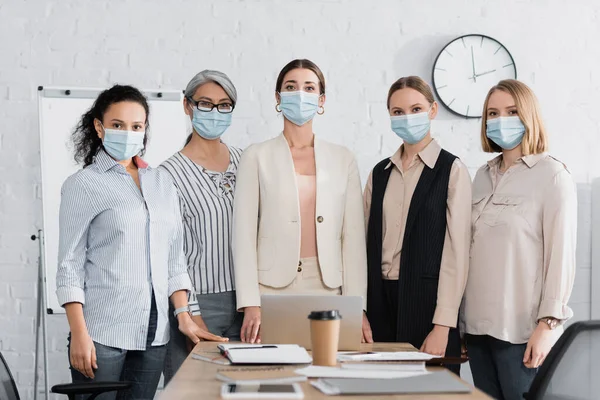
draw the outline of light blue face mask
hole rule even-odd
[[[486,136],[504,150],[511,150],[518,146],[522,141],[526,128],[518,116],[511,116],[509,117],[500,117],[487,120],[486,127]]]
[[[410,114],[391,117],[391,129],[405,142],[409,144],[415,144],[421,141],[426,136],[430,129],[431,122],[429,118],[429,111],[415,114]]]
[[[126,160],[138,155],[144,146],[143,142],[145,136],[145,132],[131,131],[112,129],[107,129],[103,127],[104,131],[103,147],[111,157],[118,161]]]
[[[232,113],[219,113],[216,108],[209,112],[203,112],[194,107],[192,122],[194,129],[202,138],[209,140],[214,140],[220,138],[221,136],[231,124],[232,118]]]
[[[301,126],[313,119],[319,107],[319,101],[320,95],[316,93],[309,93],[302,91],[296,91],[292,92],[279,92],[281,101],[279,106],[285,118],[296,125]]]

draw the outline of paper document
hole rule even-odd
[[[345,362],[341,364],[341,369],[366,370],[379,371],[383,370],[396,371],[417,372],[426,371],[426,367],[425,362],[410,362],[382,361],[378,362],[366,361],[364,362]]]
[[[367,370],[347,369],[335,367],[313,366],[309,366],[304,368],[296,370],[295,373],[307,376],[309,378],[361,378],[384,379],[404,378],[427,374],[427,371],[408,371],[378,370]]]
[[[437,357],[435,356],[420,352],[373,352],[375,353],[352,354],[338,354],[337,358],[339,362],[354,361],[427,361]]]
[[[216,364],[225,365],[231,365],[231,362],[223,355],[221,353],[218,349],[201,349],[197,350],[194,350],[191,355],[192,359],[200,360]]]

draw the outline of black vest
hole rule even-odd
[[[373,181],[372,194],[367,240],[368,268],[368,280],[367,313],[375,341],[409,342],[418,349],[433,327],[432,321],[437,303],[438,280],[446,230],[446,216],[449,178],[452,166],[457,157],[442,149],[433,169],[425,165],[411,200],[403,241],[398,286],[398,323],[395,328],[390,326],[390,313],[383,289],[382,266],[382,218],[383,200],[392,167],[385,169],[391,159],[385,159],[375,166],[372,176]],[[460,344],[457,330],[453,329],[449,338],[448,348],[452,347],[460,356]]]

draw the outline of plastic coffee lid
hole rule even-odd
[[[312,311],[308,317],[309,319],[314,320],[335,320],[340,319],[343,317],[339,314],[339,310],[327,310],[325,311]]]

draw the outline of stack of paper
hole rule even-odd
[[[427,370],[417,371],[409,371],[387,370],[382,371],[359,369],[349,369],[334,367],[314,366],[311,366],[294,371],[298,374],[303,375],[309,378],[352,378],[375,379],[392,379],[403,378],[427,374]]]
[[[338,360],[342,362],[342,368],[347,369],[359,370],[392,371],[419,372],[426,372],[426,362],[434,357],[425,353],[415,352],[389,352],[387,353],[346,353],[338,355]]]
[[[426,353],[418,352],[373,352],[371,353],[356,353],[354,354],[350,353],[338,354],[338,360],[342,362],[371,361],[392,361],[405,362],[410,361],[425,362],[437,357]]]

